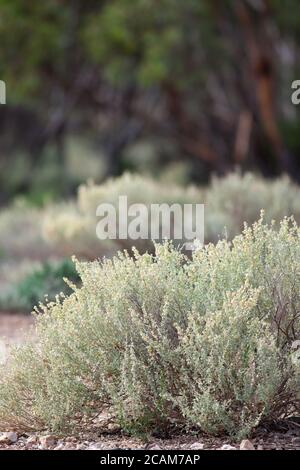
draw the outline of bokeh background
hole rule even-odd
[[[94,205],[104,200],[115,202],[119,193],[128,194],[131,202],[153,202],[160,198],[182,202],[204,202],[208,204],[207,241],[216,241],[226,224],[228,236],[233,236],[241,229],[243,221],[254,222],[263,207],[269,219],[292,215],[300,219],[300,121],[299,108],[291,103],[291,83],[300,77],[300,2],[295,0],[0,0],[0,79],[6,82],[7,104],[0,107],[0,310],[29,310],[45,293],[54,294],[63,289],[61,277],[77,278],[69,259],[71,253],[90,259],[128,246],[96,246],[94,238]],[[77,196],[78,186],[90,180],[96,184],[82,187]],[[109,177],[122,178],[106,182]]]
[[[21,194],[35,204],[74,193],[78,184],[91,177],[100,183],[108,176],[119,176],[125,169],[173,179],[181,183],[206,183],[212,173],[225,174],[236,166],[257,170],[269,177],[285,172],[300,181],[300,141],[298,108],[291,104],[291,82],[300,77],[299,65],[300,3],[296,0],[48,0],[0,0],[0,76],[7,84],[7,105],[0,108],[0,172],[1,202],[6,202]]]

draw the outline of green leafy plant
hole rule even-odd
[[[45,295],[50,300],[55,300],[55,297],[61,293],[70,294],[71,290],[64,280],[65,277],[72,282],[78,283],[79,277],[73,264],[69,258],[57,261],[52,261],[44,262],[41,266],[34,269],[23,278],[10,287],[9,289],[0,296],[0,307],[4,310],[31,311],[35,305],[45,301]]]
[[[74,287],[74,294],[43,306],[37,315],[37,339],[15,350],[1,372],[0,381],[0,428],[34,429],[49,428],[62,430],[79,425],[85,416],[93,416],[110,406],[123,429],[132,432],[162,431],[174,426],[192,427],[214,435],[227,433],[239,438],[249,434],[259,423],[299,412],[300,364],[295,359],[294,343],[300,339],[300,230],[293,221],[285,219],[280,225],[279,230],[260,221],[229,242],[225,240],[197,249],[190,260],[168,243],[157,245],[155,255],[135,253],[134,259],[124,252],[110,260],[75,263],[83,283],[81,287]]]

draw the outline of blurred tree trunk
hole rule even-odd
[[[256,2],[257,12],[251,7],[250,2],[239,0],[236,3],[236,12],[244,35],[245,45],[254,83],[254,91],[256,98],[258,118],[262,125],[262,128],[271,148],[274,159],[273,166],[278,172],[287,172],[294,178],[300,181],[300,176],[299,172],[295,172],[294,158],[289,153],[280,134],[277,117],[278,113],[276,107],[276,80],[273,61],[275,48],[274,40],[270,32],[270,26],[269,22],[271,13],[269,3],[266,1]]]

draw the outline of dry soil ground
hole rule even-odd
[[[18,314],[6,313],[0,313],[0,339],[8,344],[19,344],[23,341],[24,337],[30,330],[34,322],[33,317],[29,315]]]

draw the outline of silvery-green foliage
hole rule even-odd
[[[298,186],[292,183],[287,176],[282,177],[276,180],[268,180],[250,173],[243,175],[236,173],[231,173],[225,177],[219,178],[213,178],[212,182],[205,195],[206,219],[206,237],[208,241],[217,241],[225,234],[230,239],[242,230],[245,221],[250,225],[258,219],[261,210],[265,210],[265,221],[270,222],[274,219],[278,221],[284,217],[294,216],[298,223],[300,222],[300,203],[299,190]]]
[[[262,421],[276,419],[299,410],[300,366],[295,357],[293,346],[300,337],[300,231],[294,222],[285,219],[278,230],[259,221],[231,242],[223,241],[194,252],[192,259],[187,258],[170,244],[155,245],[156,255],[135,253],[134,259],[123,252],[111,260],[88,262],[75,262],[83,283],[70,297],[60,299],[42,308],[37,320],[37,341],[15,351],[1,373],[0,394],[0,428],[63,428],[68,425],[76,425],[86,413],[93,415],[110,406],[125,430],[143,432],[166,429],[174,425],[195,428],[213,434],[228,433],[237,437],[245,436]]]
[[[22,258],[45,258],[52,254],[44,238],[41,231],[41,227],[43,220],[43,210],[38,208],[30,207],[20,201],[7,208],[0,210],[0,257],[7,259],[17,258],[18,262]]]
[[[192,186],[185,188],[171,184],[165,185],[160,182],[156,182],[150,178],[125,173],[122,177],[110,179],[101,185],[89,184],[79,186],[77,202],[59,205],[47,211],[43,225],[43,235],[48,242],[64,252],[92,259],[105,255],[109,256],[116,253],[120,249],[130,249],[134,242],[141,251],[151,250],[153,246],[150,232],[148,239],[134,241],[129,238],[112,240],[108,239],[101,240],[96,237],[96,226],[100,219],[96,214],[97,207],[101,204],[107,203],[111,204],[116,208],[117,222],[117,235],[119,230],[118,224],[119,210],[118,212],[119,196],[127,196],[128,207],[133,204],[138,203],[144,204],[150,210],[150,204],[161,204],[166,203],[170,205],[177,203],[181,205],[191,203],[189,204],[201,203],[203,191]],[[147,217],[146,223],[150,222]],[[181,244],[185,241],[180,239]]]
[[[58,252],[63,255],[71,256],[76,253],[76,256],[90,259],[94,259],[105,254],[107,256],[117,252],[118,246],[114,240],[105,240],[104,243],[96,237],[96,224],[97,222],[95,213],[93,217],[89,214],[85,214],[80,211],[76,204],[71,202],[67,203],[62,203],[51,206],[45,211],[42,227],[42,233],[44,240]]]

